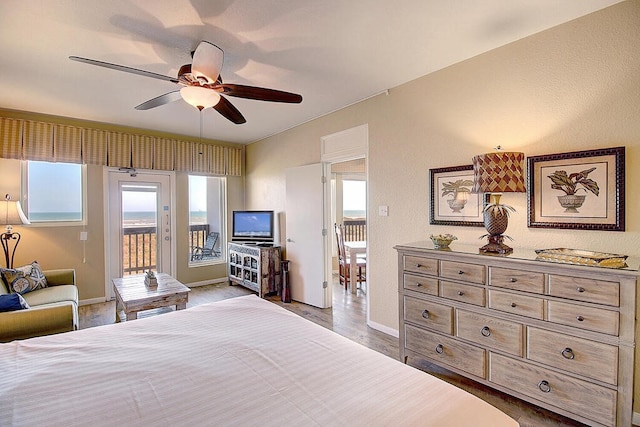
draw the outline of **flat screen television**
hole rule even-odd
[[[258,242],[274,242],[274,211],[259,211],[253,210],[251,211],[233,211],[232,226],[232,241]]]

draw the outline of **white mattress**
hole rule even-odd
[[[392,426],[518,426],[516,422],[485,402],[443,381],[351,341],[269,302],[250,295],[133,321],[0,345],[0,426],[130,426],[221,425],[302,426],[307,425]]]

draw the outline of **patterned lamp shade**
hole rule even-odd
[[[479,193],[525,192],[524,165],[525,153],[515,152],[495,152],[474,156],[472,160],[474,173],[474,185],[471,192]]]

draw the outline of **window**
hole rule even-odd
[[[225,237],[226,224],[225,217],[226,183],[225,178],[193,175],[189,175],[189,260],[191,265],[201,265],[224,261],[226,235]]]
[[[362,219],[366,218],[366,181],[362,180],[349,180],[345,179],[342,181],[343,189],[343,217],[348,218],[357,218]]]
[[[23,161],[22,166],[23,183],[22,188],[22,198],[25,213],[32,224],[43,223],[54,223],[58,225],[69,223],[76,225],[83,223],[85,216],[85,196],[84,192],[86,180],[86,167],[80,164],[56,163],[37,161]]]

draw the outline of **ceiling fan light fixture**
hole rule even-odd
[[[180,94],[185,102],[200,110],[215,106],[220,100],[220,95],[216,91],[202,87],[196,86],[186,86],[180,89]]]

